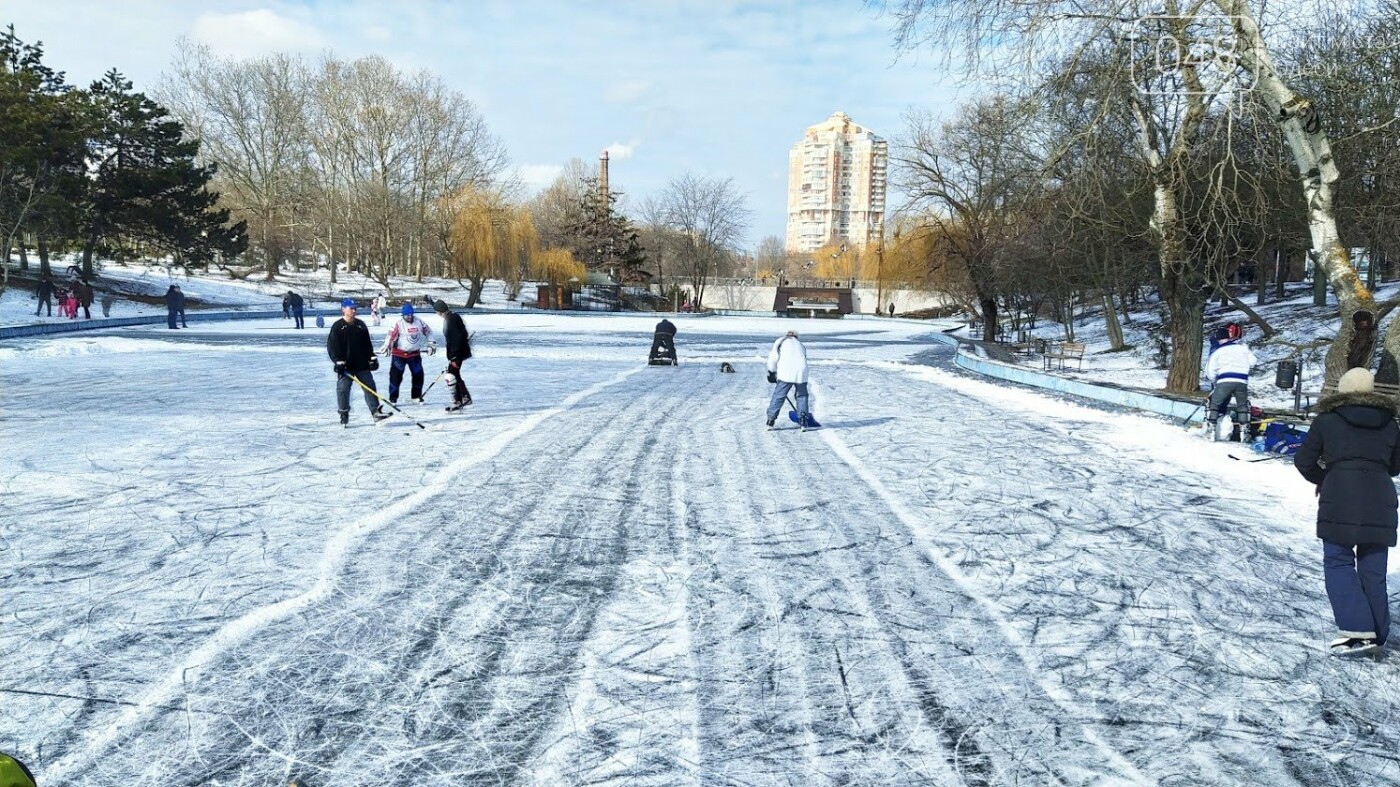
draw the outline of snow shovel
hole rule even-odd
[[[788,412],[789,419],[793,422],[801,425],[801,423],[796,406],[791,397],[785,397],[787,402],[791,409]],[[821,428],[821,424],[817,422],[815,418],[809,410],[806,417],[807,422],[805,427],[814,429]]]

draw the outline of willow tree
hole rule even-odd
[[[488,278],[497,278],[512,282],[518,295],[522,271],[526,270],[537,249],[536,233],[528,211],[519,206],[511,205],[497,191],[468,187],[455,192],[441,207],[449,215],[448,230],[445,240],[450,275],[470,282],[471,290],[466,307],[471,308],[479,302],[482,287]]]

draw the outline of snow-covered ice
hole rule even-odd
[[[408,412],[433,427],[422,433],[398,418],[375,427],[355,396],[350,430],[338,427],[323,330],[292,331],[280,320],[112,330],[0,345],[0,434],[4,506],[0,545],[0,748],[18,753],[47,785],[278,785],[297,773],[317,785],[1021,785],[1376,784],[1400,782],[1397,660],[1336,661],[1322,650],[1332,631],[1322,584],[1312,490],[1289,465],[1202,440],[1167,421],[1087,406],[957,373],[926,323],[712,318],[678,319],[681,367],[644,367],[653,318],[465,314],[477,351],[465,375],[476,403],[460,415],[446,414],[443,385]],[[808,343],[819,432],[765,431],[762,359],[775,336],[795,325]]]

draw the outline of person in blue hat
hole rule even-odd
[[[368,328],[365,323],[357,319],[357,303],[352,299],[346,298],[341,304],[343,317],[332,324],[327,337],[327,351],[333,363],[337,377],[337,402],[341,426],[348,426],[350,407],[350,390],[357,380],[362,384],[365,401],[371,415],[377,422],[391,416],[381,408],[372,372],[379,367]]]
[[[424,404],[423,394],[424,372],[421,358],[424,351],[429,355],[435,354],[436,346],[431,329],[425,322],[416,317],[414,308],[411,303],[404,303],[401,308],[401,318],[390,328],[380,354],[392,354],[390,376],[389,399],[390,403],[397,403],[405,367],[409,369],[412,381],[411,398],[418,404]]]

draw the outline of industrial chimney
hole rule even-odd
[[[598,183],[600,210],[605,217],[610,212],[609,197],[609,156],[608,152],[605,148],[601,153],[599,163],[599,176]]]

